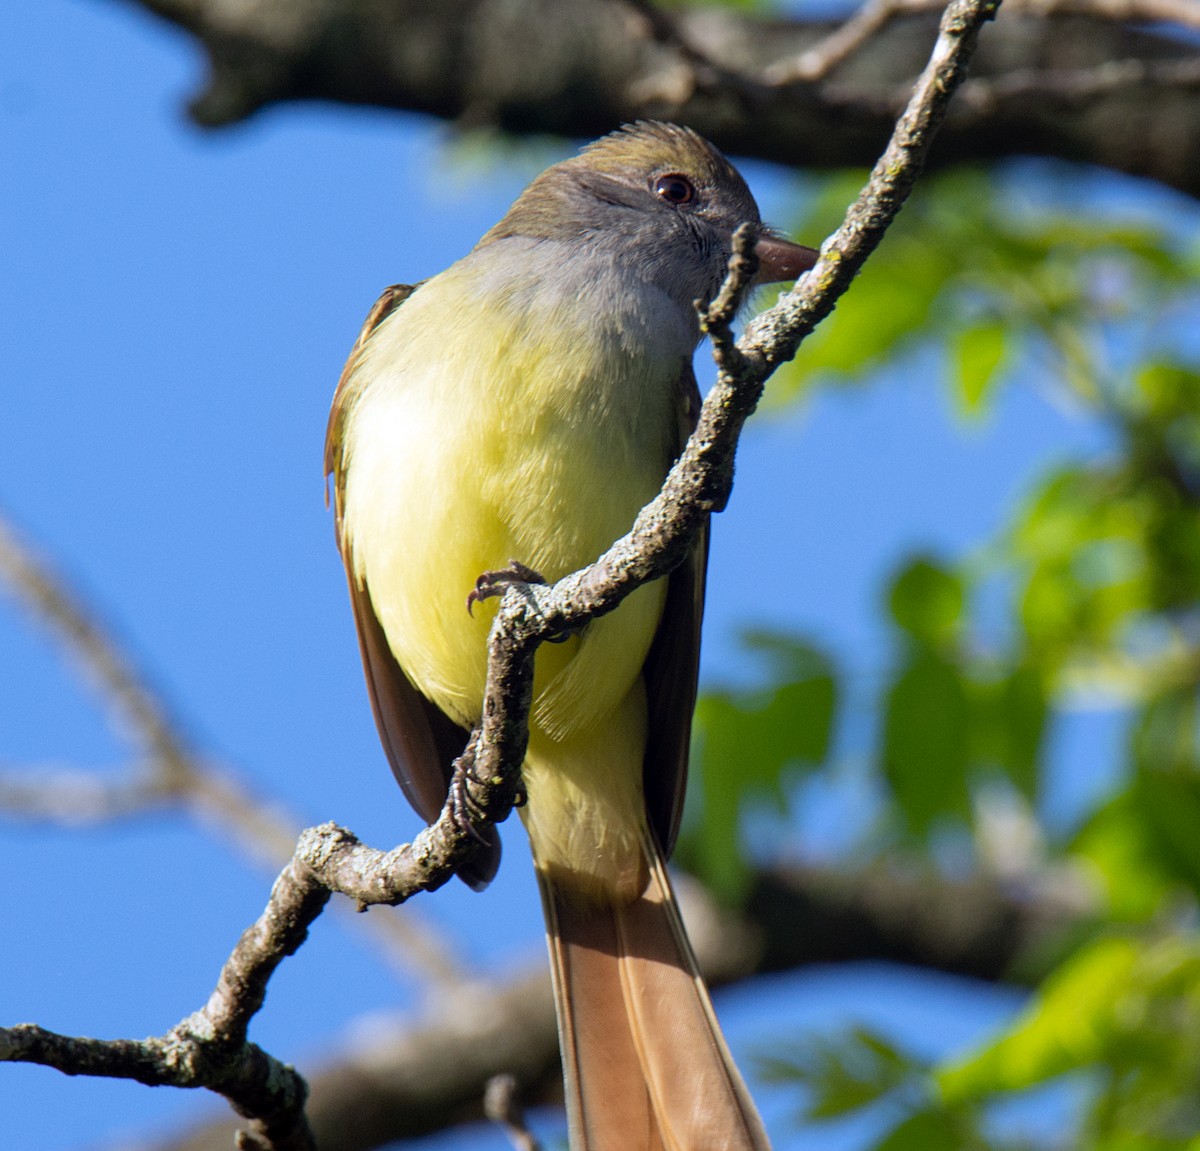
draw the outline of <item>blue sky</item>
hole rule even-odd
[[[463,254],[513,199],[541,162],[469,163],[448,146],[444,129],[414,116],[306,105],[268,111],[246,126],[206,135],[186,124],[181,107],[204,70],[191,41],[126,5],[48,0],[6,8],[0,42],[0,274],[5,320],[0,332],[0,504],[77,584],[163,690],[201,751],[233,766],[308,823],[334,818],[381,847],[411,836],[416,826],[377,748],[320,477],[323,434],[331,391],[362,318],[383,285],[430,275]],[[888,659],[878,621],[882,574],[915,547],[961,554],[998,529],[1005,508],[1048,460],[1092,445],[1086,428],[1027,388],[1008,389],[990,420],[968,430],[956,423],[934,366],[918,361],[885,386],[824,395],[791,416],[758,419],[746,437],[731,508],[715,524],[704,668],[710,681],[748,674],[735,642],[739,627],[769,621],[819,636],[867,684]],[[0,893],[0,1020],[106,1037],[158,1034],[201,1004],[237,935],[261,910],[271,878],[179,816],[116,828],[64,833],[0,823],[8,869]],[[805,973],[727,995],[718,1003],[740,1052],[801,1026],[833,1027],[853,1013],[940,1052],[977,1040],[1016,1008],[1015,995],[929,976],[872,969]],[[46,638],[0,600],[0,763],[122,769],[126,748]],[[416,999],[334,917],[325,917],[298,956],[284,964],[251,1036],[301,1068],[320,1062],[349,1020],[365,1013],[420,1010]],[[139,1133],[223,1105],[193,1094],[66,1078],[42,1068],[0,1066],[0,1106],[8,1145],[26,1151],[122,1146]],[[541,955],[538,903],[515,824],[500,879],[482,898],[454,884],[412,911],[441,925],[471,961],[503,970]],[[775,169],[743,165],[768,217],[784,225],[797,212],[792,185]],[[761,1099],[780,1148],[827,1146],[820,1135],[796,1136],[786,1119],[786,1098],[766,1091]],[[1111,719],[1064,740],[1064,759],[1096,760],[1110,744]],[[797,851],[837,839],[817,813]],[[507,1146],[492,1132],[471,1135],[471,1147]]]

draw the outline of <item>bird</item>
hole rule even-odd
[[[686,126],[642,120],[623,126],[541,173],[465,257],[423,282],[387,288],[363,325],[335,392],[326,438],[325,466],[371,703],[384,751],[409,802],[428,823],[439,817],[451,779],[451,765],[481,717],[493,592],[517,580],[555,581],[600,557],[654,497],[696,423],[701,402],[692,361],[701,336],[696,304],[712,300],[723,280],[739,224],[757,228],[758,283],[793,280],[816,264],[817,252],[766,229],[744,178],[716,147]],[[706,527],[679,568],[631,593],[616,610],[541,646],[536,656],[520,809],[540,887],[554,984],[571,1151],[766,1151],[769,1139],[717,1023],[664,867],[679,830],[696,691],[708,545]],[[485,888],[499,864],[499,835],[490,828],[486,848],[459,874],[474,888]]]

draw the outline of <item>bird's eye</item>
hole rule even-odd
[[[661,176],[656,180],[654,187],[655,194],[667,202],[674,205],[684,205],[692,202],[696,196],[696,191],[694,185],[686,176],[674,173]]]

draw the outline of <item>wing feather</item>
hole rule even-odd
[[[678,833],[686,786],[692,718],[697,694],[701,632],[710,531],[706,523],[684,563],[670,574],[662,618],[644,669],[650,720],[644,768],[644,789],[648,818],[665,855],[669,856]],[[701,399],[691,362],[685,364],[679,383],[681,401],[680,452],[698,419]]]

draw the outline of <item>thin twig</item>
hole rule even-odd
[[[1152,61],[1127,59],[1105,62],[1093,68],[1070,70],[1019,69],[997,78],[968,80],[961,90],[961,100],[976,110],[988,111],[1005,100],[1023,96],[1048,96],[1082,102],[1133,85],[1153,85],[1168,89],[1181,89],[1200,86],[1200,59]]]
[[[793,84],[812,84],[827,77],[834,69],[860,50],[896,17],[941,10],[943,0],[868,0],[847,19],[819,41],[796,56],[777,61],[765,70],[761,82],[772,89]],[[1024,15],[1044,19],[1051,16],[1077,15],[1105,19],[1115,22],[1176,24],[1200,30],[1200,4],[1195,0],[1006,0],[1005,8],[1008,18]],[[1042,71],[1031,74],[1054,81],[1061,74]],[[1169,83],[1169,72],[1162,72],[1162,82]],[[1146,61],[1129,61],[1145,65]]]
[[[484,1097],[484,1110],[486,1117],[504,1130],[517,1151],[541,1151],[541,1145],[526,1124],[524,1114],[517,1097],[518,1083],[513,1075],[505,1073],[493,1077],[487,1084]]]
[[[778,61],[766,70],[763,81],[774,88],[796,83],[812,83],[825,77],[836,67],[859,50],[898,14],[927,11],[943,7],[939,0],[869,0],[827,36],[794,58]]]
[[[723,90],[751,104],[761,100],[766,90],[758,80],[729,68],[695,45],[676,19],[656,5],[653,0],[617,0],[635,14],[647,36],[674,53],[686,71],[686,79],[682,84],[678,76],[655,75],[652,84],[638,85],[637,98],[646,101],[656,98],[676,106],[682,106],[698,91]]]
[[[0,768],[0,810],[7,817],[29,822],[50,823],[65,827],[79,827],[145,817],[178,805],[178,798],[173,789],[167,787],[152,773],[139,766],[127,769],[112,779],[100,777],[95,771],[76,768],[46,766],[21,769]]]
[[[1000,0],[954,0],[946,7],[929,63],[918,80],[885,150],[838,230],[824,243],[818,264],[774,306],[751,322],[738,345],[750,362],[761,358],[765,374],[793,356],[800,343],[831,310],[881,240],[913,188],[935,133],[945,116],[951,97],[966,77],[966,62],[972,55],[984,22],[995,17]]]
[[[159,695],[151,690],[107,630],[99,622],[94,612],[86,610],[67,584],[4,517],[0,516],[0,582],[7,583],[32,614],[60,640],[67,655],[81,666],[100,691],[100,697],[117,719],[119,728],[131,730],[165,786],[182,786],[189,773],[191,754],[180,734],[180,725],[170,716]]]

